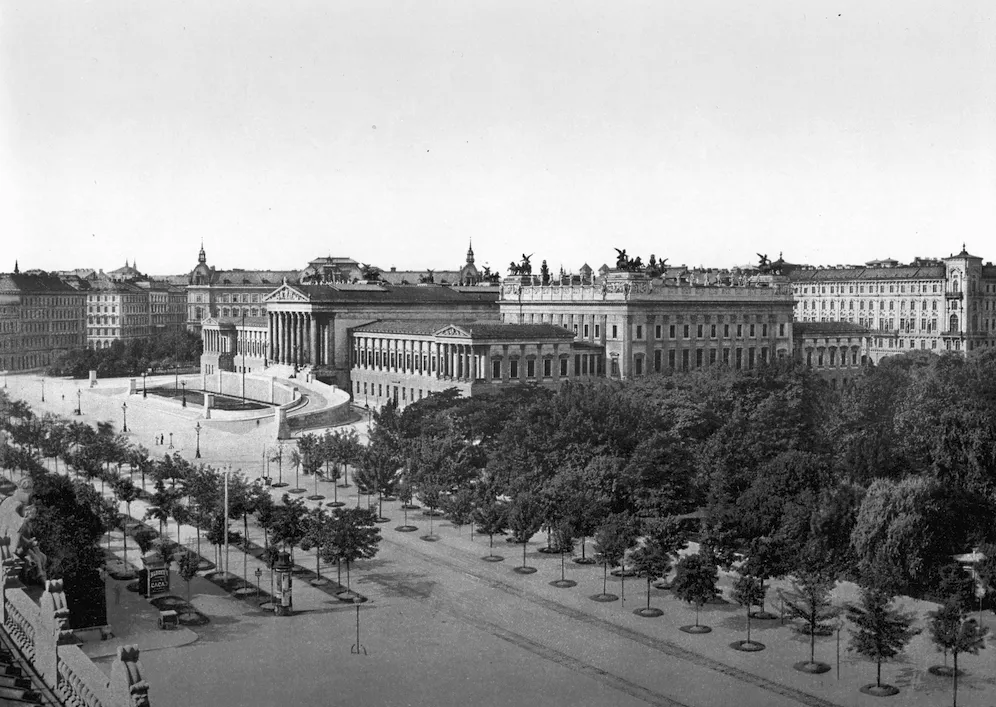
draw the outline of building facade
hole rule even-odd
[[[829,380],[834,388],[845,387],[853,381],[870,361],[870,351],[874,332],[863,326],[846,322],[831,322],[796,322],[793,327],[793,355],[797,362],[813,370],[821,376]]]
[[[497,293],[484,288],[479,292],[431,285],[393,286],[387,283],[302,285],[286,282],[262,298],[262,316],[236,319],[232,316],[206,320],[203,327],[204,352],[202,356],[202,369],[208,373],[218,370],[257,372],[269,365],[288,366],[294,369],[308,367],[317,374],[345,389],[350,390],[351,351],[347,332],[353,327],[384,319],[422,320],[457,319],[496,320],[498,316],[496,304]]]
[[[29,370],[48,366],[60,355],[71,349],[81,348],[86,345],[85,311],[87,294],[71,287],[54,275],[22,273],[0,274],[0,369],[7,371]]]
[[[85,280],[87,337],[86,344],[91,349],[105,349],[110,347],[112,342],[118,340],[125,342],[136,339],[147,338],[151,334],[150,304],[149,295],[145,290],[130,282],[116,281],[105,275],[99,274]]]
[[[876,261],[864,267],[798,268],[790,273],[795,299],[795,319],[799,322],[846,322],[872,330],[869,349],[870,359],[875,362],[886,356],[912,350],[968,352],[980,348],[996,346],[996,267],[969,253],[963,248],[960,253],[938,260],[917,259],[912,265],[901,265],[893,261]]]
[[[401,408],[432,393],[456,387],[465,397],[491,393],[505,386],[531,384],[555,388],[565,381],[597,377],[602,369],[602,351],[599,346],[576,341],[573,333],[564,328],[548,324],[504,325],[492,321],[482,322],[387,320],[354,327],[349,332],[352,351],[351,392],[356,403],[378,407],[392,399]]]
[[[499,306],[503,324],[551,324],[567,328],[578,340],[604,348],[606,376],[620,380],[655,372],[698,368],[720,363],[745,371],[792,354],[792,290],[784,278],[771,277],[742,286],[673,284],[668,280],[651,279],[645,273],[611,270],[598,282],[588,285],[534,285],[531,278],[508,278],[503,282]]]

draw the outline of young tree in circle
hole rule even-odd
[[[126,516],[122,524],[123,528],[123,552],[124,558],[127,564],[127,553],[128,521],[130,518],[130,504],[137,499],[140,493],[139,489],[133,484],[130,478],[124,477],[120,477],[113,480],[112,485],[112,491],[120,502],[126,504]]]
[[[840,611],[831,604],[831,593],[835,585],[836,581],[830,572],[812,571],[807,570],[796,572],[796,580],[792,582],[793,591],[779,593],[791,618],[801,620],[806,628],[802,630],[810,636],[810,660],[806,663],[797,664],[797,668],[805,672],[818,673],[830,670],[829,664],[815,661],[815,637],[829,620],[837,616]]]
[[[654,610],[650,605],[651,586],[652,582],[666,575],[671,569],[671,557],[662,545],[651,537],[644,545],[632,553],[631,560],[635,571],[646,578],[647,586],[647,608],[636,611],[642,616],[653,616],[660,615],[660,610]]]
[[[735,601],[746,609],[747,619],[747,641],[739,643],[742,650],[749,650],[763,648],[762,644],[756,643],[751,640],[751,607],[759,605],[763,601],[765,589],[760,579],[747,574],[740,574],[734,583],[732,596]]]
[[[699,613],[702,606],[718,594],[716,584],[718,580],[718,571],[714,562],[705,554],[700,553],[686,556],[679,561],[676,567],[676,573],[672,586],[672,591],[681,599],[695,606],[695,625],[686,630],[691,633],[708,632],[711,628],[699,625]]]
[[[439,507],[444,490],[441,484],[433,480],[428,480],[421,485],[418,492],[419,496],[428,509],[425,513],[429,518],[430,526],[428,535],[423,537],[436,539],[433,533],[433,519],[437,514],[435,509]]]
[[[304,526],[305,530],[300,545],[302,550],[307,551],[314,546],[316,550],[316,579],[313,584],[321,584],[325,581],[321,578],[320,563],[322,552],[322,548],[325,543],[328,533],[329,517],[323,506],[319,505],[314,508],[310,509],[304,519]]]
[[[328,562],[345,562],[347,573],[347,591],[351,591],[350,584],[350,567],[352,562],[364,558],[371,558],[376,555],[380,538],[380,529],[375,526],[375,513],[370,509],[344,508],[334,510],[329,526],[327,540],[322,550],[322,557]]]
[[[505,532],[507,525],[507,509],[505,504],[498,502],[495,497],[489,495],[474,509],[473,518],[479,532],[489,535],[489,554],[486,559],[494,561],[504,558],[493,554],[493,535]]]
[[[535,568],[527,566],[526,549],[529,540],[542,526],[544,514],[544,503],[537,494],[527,491],[519,493],[513,500],[509,508],[507,520],[509,529],[513,532],[515,538],[523,544],[523,566],[514,569],[526,573],[536,572]]]
[[[190,602],[190,583],[197,574],[199,563],[199,559],[194,553],[188,552],[184,552],[180,557],[178,561],[178,572],[180,576],[186,583],[187,595],[187,601]]]
[[[622,571],[620,575],[621,583],[621,592],[624,602],[625,554],[636,542],[638,535],[636,523],[633,517],[624,513],[617,513],[609,516],[595,534],[595,545],[596,557],[603,566],[603,595],[605,599],[613,595],[607,594],[607,574],[609,564],[620,565]]]
[[[865,690],[878,695],[898,693],[898,688],[881,684],[881,666],[883,662],[896,656],[919,631],[912,628],[913,615],[891,607],[892,598],[887,592],[872,588],[862,588],[861,604],[847,606],[847,619],[857,626],[857,630],[851,630],[851,648],[860,654],[876,662],[876,682],[874,686],[866,686]]]
[[[354,480],[359,487],[370,492],[377,492],[379,497],[378,510],[378,519],[382,521],[386,520],[383,516],[383,499],[385,495],[390,496],[396,491],[399,479],[397,463],[391,454],[382,447],[367,447],[359,459],[359,467],[354,473]]]
[[[964,609],[955,601],[948,601],[939,609],[931,614],[930,631],[932,640],[940,651],[953,656],[953,668],[951,672],[953,680],[953,705],[957,707],[958,655],[962,653],[977,655],[980,650],[985,648],[985,638],[989,631],[987,627],[981,627],[974,618],[969,618]]]
[[[474,495],[472,490],[464,488],[458,491],[447,498],[443,502],[443,509],[453,526],[459,528],[468,523],[472,522],[474,510]]]

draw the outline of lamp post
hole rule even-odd
[[[171,431],[169,434],[169,449],[173,449],[174,448],[173,439],[173,434]]]
[[[142,373],[143,381],[143,398],[147,398],[147,378],[148,372],[146,371]]]
[[[260,588],[260,584],[262,575],[262,571],[259,567],[255,571],[256,582],[257,586],[256,595],[257,605],[259,602]]]
[[[186,407],[187,403],[185,395],[185,391],[187,382],[182,380],[181,384],[182,388],[182,407]]]
[[[45,388],[44,384],[45,382],[43,378],[38,379],[38,381],[41,385],[41,402],[45,403]]]
[[[838,616],[834,619],[833,627],[836,632],[836,675],[838,681],[840,678],[840,633],[844,623],[843,619]]]
[[[197,438],[195,456],[195,458],[201,458],[201,455],[199,442],[199,438],[201,430],[199,420],[195,426],[195,430]]]
[[[123,402],[122,405],[123,421],[122,432],[127,433],[128,431],[126,413],[127,407],[126,402]]]
[[[178,382],[178,371],[179,367],[177,362],[175,365],[175,377],[174,392],[177,392],[179,380]]]
[[[246,346],[245,341],[246,337],[245,324],[245,307],[242,310],[242,330],[241,332],[243,340],[239,344],[241,350],[242,356],[242,405],[245,406],[245,395],[246,351],[245,352]]]
[[[79,416],[82,414],[81,409],[81,389],[78,388],[77,392],[78,404],[77,408],[75,412],[76,415]]]

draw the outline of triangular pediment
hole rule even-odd
[[[468,339],[472,338],[470,332],[456,325],[448,325],[434,332],[434,336],[452,338],[461,338]]]
[[[311,302],[306,294],[291,285],[284,283],[279,288],[265,296],[263,299],[264,302]]]
[[[207,317],[201,321],[201,327],[215,327],[219,326],[219,319],[212,317]]]

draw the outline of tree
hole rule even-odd
[[[188,551],[183,553],[177,561],[179,575],[186,582],[187,596],[187,601],[190,602],[190,583],[195,576],[196,578],[200,559],[193,553]]]
[[[123,523],[123,552],[125,560],[127,561],[127,553],[128,521],[131,517],[130,510],[130,503],[137,499],[140,493],[139,489],[133,484],[130,478],[124,477],[118,477],[112,483],[112,491],[120,502],[126,504],[126,517]]]
[[[383,499],[385,495],[390,496],[396,491],[399,480],[398,465],[393,456],[381,446],[376,448],[372,446],[366,448],[359,459],[360,466],[354,473],[354,480],[358,485],[370,491],[377,492],[379,496],[378,511],[378,519],[384,521],[383,514]]]
[[[949,652],[953,658],[953,668],[951,672],[953,680],[953,706],[957,705],[958,655],[962,653],[977,655],[980,650],[985,648],[985,637],[988,633],[988,628],[980,626],[973,618],[969,618],[964,609],[955,601],[949,601],[936,611],[931,613],[930,631],[932,640],[940,651],[944,651],[945,657]]]
[[[278,443],[276,451],[272,452],[269,458],[269,461],[278,463],[278,481],[272,484],[273,487],[280,488],[287,486],[286,482],[282,482],[282,463],[285,455],[284,452],[284,448],[282,443]]]
[[[473,521],[474,507],[474,494],[472,490],[468,489],[460,489],[455,493],[446,498],[443,502],[443,509],[453,526],[458,528]]]
[[[887,592],[877,588],[863,587],[861,595],[861,605],[847,605],[847,619],[857,626],[857,630],[851,630],[850,648],[877,663],[876,682],[873,688],[876,693],[887,694],[895,694],[899,689],[881,683],[881,663],[897,655],[920,630],[912,629],[913,615],[891,607],[892,598]]]
[[[615,600],[615,595],[607,594],[607,574],[609,565],[620,565],[622,570],[621,579],[622,595],[624,601],[625,555],[626,551],[635,544],[637,537],[637,529],[633,517],[623,513],[617,513],[609,516],[598,530],[595,536],[595,550],[598,561],[603,564],[603,591],[601,600]]]
[[[707,632],[711,630],[708,626],[699,626],[699,612],[702,606],[718,594],[716,584],[718,580],[718,572],[715,564],[710,557],[702,553],[687,555],[679,561],[676,567],[676,573],[672,586],[672,590],[677,597],[695,606],[695,625],[686,630],[692,633]]]
[[[134,539],[143,557],[149,553],[153,547],[155,536],[154,531],[144,527],[135,533]]]
[[[284,551],[289,551],[293,562],[294,548],[301,542],[305,532],[305,523],[304,519],[307,511],[304,499],[293,497],[286,493],[282,495],[281,504],[277,505],[274,510],[271,530],[273,543],[284,547]]]
[[[826,622],[838,615],[839,610],[831,604],[831,593],[836,583],[832,575],[826,572],[810,571],[798,571],[796,578],[792,583],[793,591],[780,593],[785,605],[791,617],[805,623],[805,631],[810,637],[810,659],[808,664],[802,664],[799,668],[807,672],[823,672],[830,669],[828,664],[815,661],[815,637]]]
[[[493,536],[504,532],[507,527],[507,508],[505,504],[500,502],[492,495],[488,494],[482,502],[478,504],[474,511],[473,518],[479,531],[489,536],[489,553],[486,559],[490,561],[498,561],[505,558],[493,554]]]
[[[539,495],[529,492],[522,492],[514,498],[509,508],[507,519],[508,526],[516,540],[522,543],[523,549],[523,564],[515,570],[527,573],[536,572],[535,568],[527,567],[526,554],[526,547],[529,540],[535,533],[539,531],[543,521],[544,511],[544,504]]]
[[[747,574],[739,574],[733,585],[732,597],[735,601],[746,609],[747,617],[747,640],[739,643],[742,650],[752,650],[758,647],[763,648],[763,644],[751,642],[751,607],[759,605],[763,602],[765,591],[764,585],[760,578]]]
[[[301,550],[308,551],[312,546],[316,548],[316,571],[317,579],[312,583],[317,584],[325,583],[321,576],[320,563],[322,547],[326,540],[329,517],[323,506],[319,505],[309,510],[304,520],[305,530],[301,542]]]
[[[430,518],[430,525],[429,534],[423,537],[436,539],[433,533],[433,518],[436,514],[436,508],[438,508],[444,489],[440,483],[430,479],[421,484],[418,493],[422,501],[429,509],[424,513]]]
[[[341,508],[333,512],[329,528],[328,542],[323,549],[323,557],[326,561],[345,562],[347,573],[347,591],[351,591],[350,584],[350,564],[359,559],[375,557],[380,539],[380,530],[375,524],[375,514],[372,510],[359,508]]]
[[[291,449],[289,457],[289,462],[295,471],[295,487],[289,491],[292,493],[304,493],[305,489],[301,488],[299,482],[299,471],[303,461],[303,457],[298,449]]]
[[[650,616],[660,615],[660,610],[651,609],[650,603],[651,583],[656,580],[667,575],[671,568],[671,557],[661,542],[653,538],[648,538],[644,545],[636,550],[631,557],[633,568],[639,575],[643,575],[647,582],[647,607],[638,611],[641,615]]]

